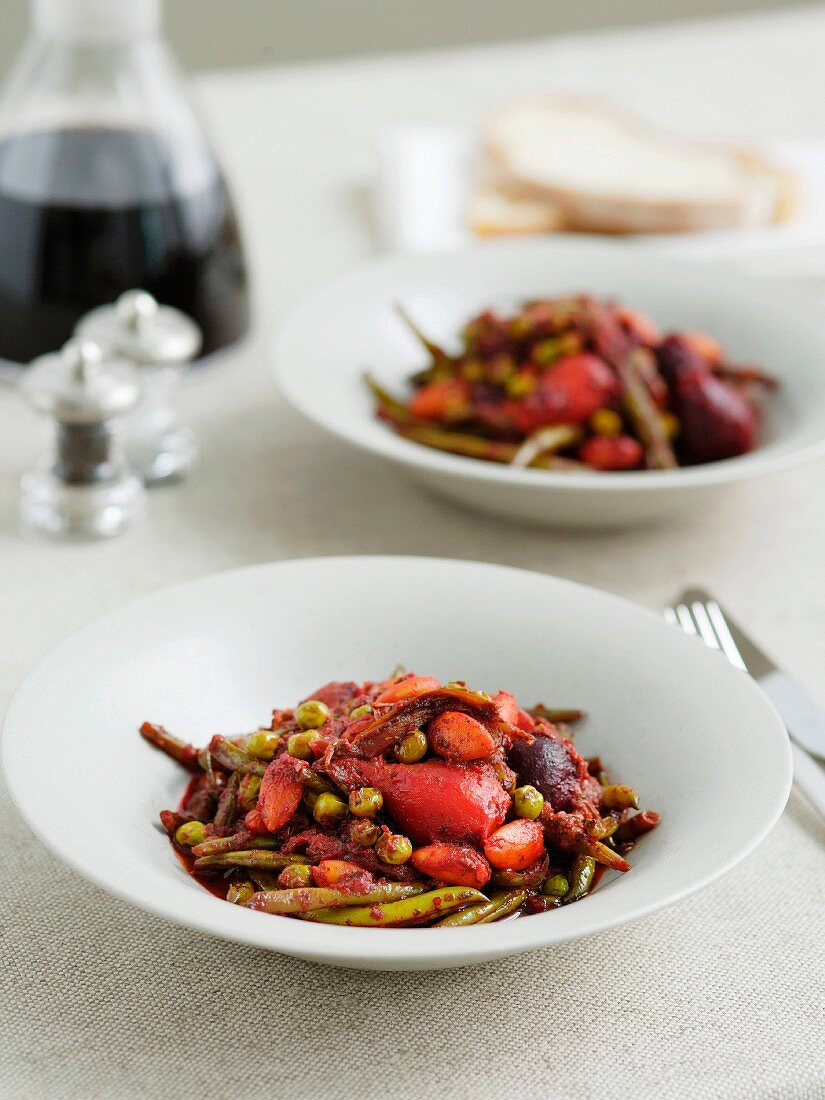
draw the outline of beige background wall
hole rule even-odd
[[[381,51],[522,38],[607,26],[629,25],[642,22],[791,5],[789,0],[167,0],[166,28],[179,57],[188,68],[203,69]],[[27,27],[27,0],[0,0],[0,70],[5,71]]]

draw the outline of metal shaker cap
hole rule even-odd
[[[106,421],[133,408],[141,396],[140,375],[130,362],[111,353],[93,340],[71,339],[59,352],[46,354],[34,360],[21,381],[22,390],[35,409],[66,424],[92,424]]]
[[[194,359],[201,347],[202,338],[200,328],[188,315],[172,307],[160,305],[149,292],[136,289],[123,293],[115,303],[97,308],[81,319],[75,330],[77,337],[99,341],[142,367],[158,367],[182,365]]]

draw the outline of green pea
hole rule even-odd
[[[563,874],[555,874],[547,879],[543,884],[542,891],[545,896],[552,897],[563,897],[568,893],[569,887],[568,879]]]
[[[349,809],[358,818],[370,818],[379,813],[383,805],[383,797],[381,791],[372,787],[363,787],[350,791],[349,796]]]
[[[513,795],[515,812],[519,817],[530,820],[534,820],[539,817],[544,805],[544,797],[536,788],[530,785],[525,785],[515,789]]]
[[[272,760],[280,742],[280,736],[272,730],[260,729],[249,737],[246,744],[246,748],[250,755],[263,760]]]
[[[317,729],[325,723],[329,716],[329,709],[323,702],[316,700],[308,700],[298,705],[294,712],[295,719],[301,729],[306,730]]]
[[[350,720],[356,720],[366,716],[372,713],[373,709],[371,704],[367,703],[351,711],[349,716]]]
[[[338,796],[329,792],[325,792],[318,795],[313,808],[313,815],[318,824],[331,824],[345,817],[347,813],[347,804]]]
[[[279,886],[285,889],[299,889],[310,885],[312,881],[310,867],[305,864],[294,864],[285,868],[278,876],[277,882]]]
[[[310,746],[317,739],[318,734],[313,731],[306,731],[291,735],[287,743],[287,750],[290,755],[296,758],[308,761],[314,759],[314,755],[311,750]]]
[[[417,762],[425,756],[428,746],[426,735],[422,730],[416,730],[404,738],[395,748],[395,756],[400,762],[409,764]]]
[[[381,834],[380,826],[375,822],[369,818],[361,818],[352,823],[350,834],[353,840],[360,845],[367,847],[373,847]]]
[[[230,885],[227,891],[226,900],[234,904],[244,906],[252,897],[256,891],[254,886],[251,882],[243,881],[238,883],[234,883]]]
[[[205,838],[205,827],[203,823],[199,821],[190,821],[179,826],[175,834],[175,840],[179,845],[184,846],[191,847],[204,842]]]
[[[408,861],[412,853],[412,845],[409,839],[403,835],[384,832],[377,841],[375,847],[378,858],[389,865],[400,865]]]

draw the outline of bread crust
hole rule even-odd
[[[500,176],[524,196],[548,203],[559,210],[564,227],[583,231],[609,233],[679,233],[754,227],[788,219],[796,213],[799,203],[799,184],[793,174],[753,152],[705,143],[681,141],[682,148],[722,153],[736,160],[752,178],[761,178],[763,186],[751,192],[744,188],[740,195],[718,200],[699,199],[695,201],[651,198],[630,194],[585,192],[530,178],[514,168],[497,132],[509,112],[523,105],[572,108],[596,112],[613,120],[615,124],[653,143],[674,140],[659,133],[638,120],[619,111],[587,100],[538,97],[514,101],[498,109],[490,119],[484,137],[485,149]]]

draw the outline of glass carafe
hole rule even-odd
[[[65,344],[79,318],[94,307],[112,302],[123,292],[137,287],[192,316],[203,332],[203,358],[239,341],[250,324],[247,278],[236,218],[223,176],[188,99],[179,73],[159,34],[160,0],[33,0],[33,33],[11,73],[0,106],[0,367],[9,371]]]

